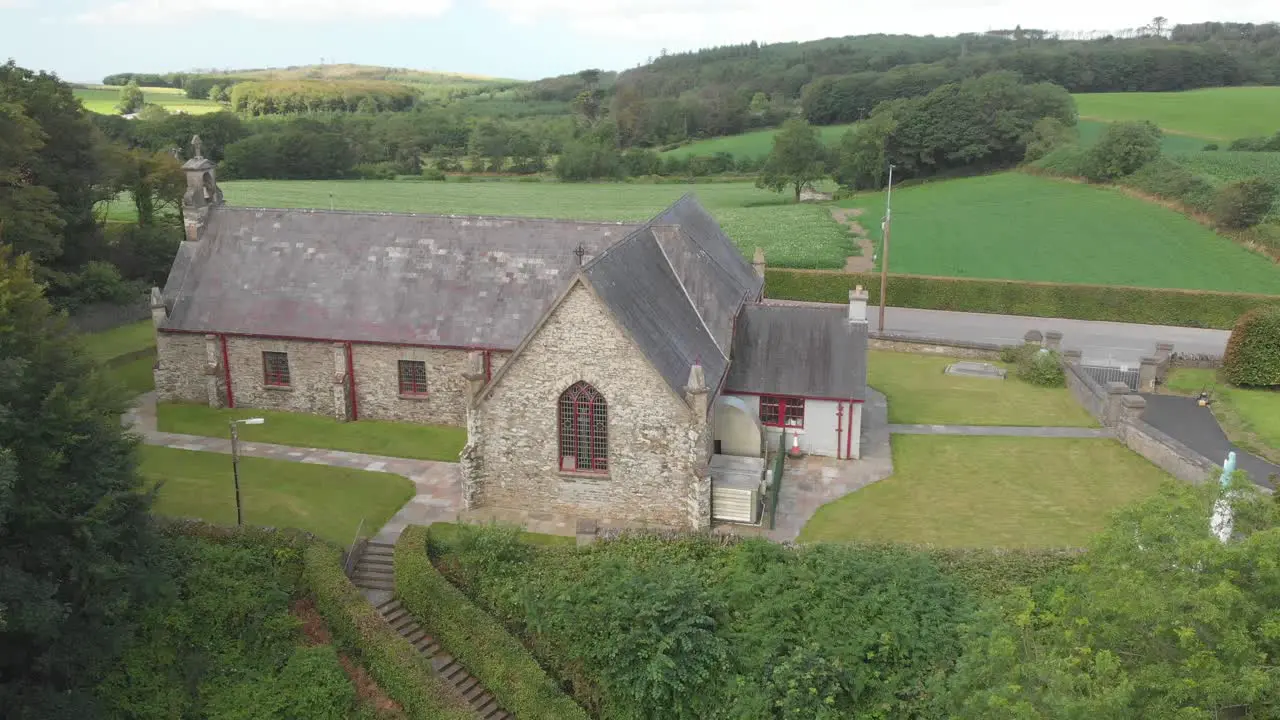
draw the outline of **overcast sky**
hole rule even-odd
[[[1257,22],[1280,19],[1280,5],[1273,0],[1083,0],[1056,3],[1009,0],[861,0],[808,0],[792,3],[775,0],[0,0],[0,59],[14,58],[21,66],[52,70],[68,81],[95,82],[111,72],[267,67],[329,62],[342,62],[454,71],[529,80],[594,67],[617,70],[634,66],[661,52],[752,41],[773,42],[870,33],[949,34],[1015,26],[1060,30],[1120,29],[1142,26],[1158,14],[1175,23],[1207,20]]]

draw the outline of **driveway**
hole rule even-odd
[[[886,311],[886,328],[888,332],[916,337],[1002,344],[1020,344],[1028,330],[1063,332],[1063,349],[1081,349],[1085,361],[1100,364],[1111,362],[1137,365],[1140,357],[1153,354],[1157,342],[1171,342],[1179,353],[1222,355],[1230,331],[1192,328],[1081,320],[913,309],[889,307]],[[878,330],[878,307],[867,307],[871,328]]]
[[[1147,404],[1143,417],[1144,421],[1203,455],[1219,465],[1226,459],[1227,453],[1233,450],[1237,453],[1237,468],[1248,472],[1254,483],[1274,489],[1274,484],[1267,479],[1273,474],[1280,474],[1280,467],[1258,457],[1231,444],[1208,408],[1198,406],[1196,398],[1167,395],[1144,394]]]

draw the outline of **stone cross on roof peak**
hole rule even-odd
[[[198,159],[202,159],[203,157],[201,149],[202,147],[202,142],[197,133],[193,137],[190,144],[193,150],[193,158]]]
[[[580,242],[577,247],[573,250],[573,254],[577,257],[577,262],[580,267],[583,263],[583,258],[587,252],[584,246]]]

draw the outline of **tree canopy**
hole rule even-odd
[[[757,181],[758,185],[779,192],[787,188],[793,188],[796,202],[800,201],[801,191],[807,185],[825,176],[826,149],[821,140],[819,132],[802,119],[794,119],[786,122],[773,139],[773,146]]]

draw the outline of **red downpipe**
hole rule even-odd
[[[846,437],[846,459],[852,458],[851,447],[853,432],[855,407],[854,406],[854,401],[850,399],[850,419],[849,428]]]
[[[232,385],[232,376],[229,364],[226,335],[219,335],[224,369],[228,408],[234,409],[235,407]]]
[[[347,371],[349,381],[349,385],[351,400],[351,408],[352,420],[358,420],[358,408],[356,386],[356,380],[354,372],[353,347],[352,342],[346,342],[346,349]]]
[[[844,406],[842,402],[837,402],[837,459],[841,459],[840,451],[843,434],[843,420]]]

